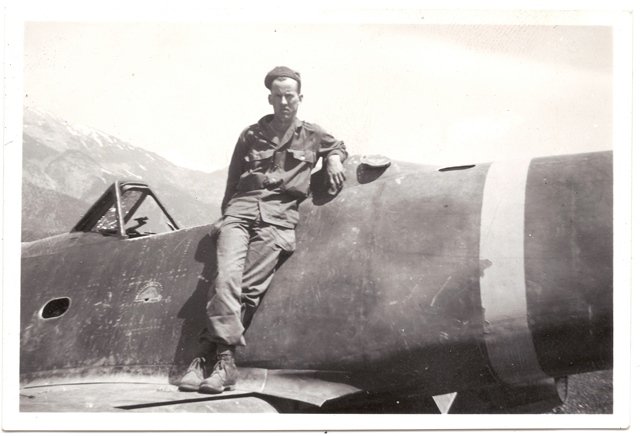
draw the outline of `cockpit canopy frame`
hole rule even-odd
[[[70,232],[94,232],[109,236],[114,236],[124,238],[131,238],[178,230],[179,226],[148,185],[140,182],[115,181],[100,197],[73,228]],[[146,216],[138,215],[142,212],[147,212]],[[152,219],[149,218],[148,214],[153,214]]]

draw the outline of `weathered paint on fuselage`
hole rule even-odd
[[[478,282],[479,276],[478,245],[483,182],[488,164],[465,170],[441,172],[434,166],[415,171],[404,171],[392,166],[386,179],[358,185],[344,191],[333,201],[317,208],[311,201],[303,207],[298,251],[282,268],[274,281],[272,290],[248,334],[248,342],[262,344],[251,353],[257,364],[279,366],[288,361],[297,366],[313,366],[377,374],[376,383],[393,384],[400,388],[426,386],[437,392],[450,392],[454,386],[471,386],[493,381],[482,348],[482,314]],[[287,292],[274,291],[287,287]]]
[[[374,389],[422,389],[435,394],[488,385],[500,379],[494,368],[506,363],[493,361],[484,341],[488,336],[496,346],[508,342],[510,319],[487,328],[482,296],[491,290],[481,289],[482,272],[500,260],[480,258],[481,235],[491,223],[481,222],[485,182],[491,164],[442,172],[435,167],[393,163],[386,171],[364,168],[357,157],[347,161],[348,184],[335,199],[320,194],[302,203],[297,252],[282,265],[247,334],[248,346],[239,353],[239,364],[252,367],[345,371],[356,385]],[[196,353],[198,333],[205,327],[205,299],[215,273],[214,241],[211,225],[154,236],[127,240],[90,234],[73,234],[58,239],[28,244],[23,248],[21,370],[23,384],[53,375],[90,377],[103,373],[123,372],[174,379]],[[557,376],[611,366],[612,286],[611,152],[535,159],[530,165],[526,186],[523,264],[526,270],[527,321],[539,365],[548,375]],[[43,319],[38,314],[47,301],[63,296],[72,299],[68,312],[59,318]],[[136,301],[136,297],[151,284],[161,298]]]
[[[184,317],[192,317],[200,322],[204,320],[202,312],[197,309],[188,314],[181,310],[187,300],[206,293],[204,276],[209,274],[206,269],[207,261],[198,261],[198,248],[206,260],[212,257],[212,243],[206,226],[157,236],[126,240],[94,234],[78,234],[79,238],[88,240],[71,247],[56,249],[50,254],[23,258],[22,287],[22,340],[21,373],[28,379],[34,371],[102,367],[107,371],[124,367],[138,367],[140,371],[152,373],[166,370],[162,366],[172,364]],[[43,319],[39,316],[40,310],[49,300],[68,296],[71,300],[69,311],[59,318]],[[148,286],[156,283],[161,297],[158,301],[136,301],[136,296]]]

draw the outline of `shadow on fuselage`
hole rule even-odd
[[[191,361],[198,353],[200,346],[199,339],[206,326],[206,305],[209,293],[213,290],[214,280],[217,272],[216,257],[216,236],[214,229],[199,240],[195,255],[195,260],[203,264],[202,271],[196,286],[192,294],[179,311],[177,317],[184,320],[179,341],[175,352],[172,366],[169,375],[170,383],[175,384],[181,377]]]
[[[215,352],[215,346],[205,340],[200,340],[206,332],[207,324],[206,306],[209,299],[215,291],[214,285],[217,272],[216,250],[217,230],[212,228],[198,243],[194,257],[195,261],[203,264],[196,287],[189,298],[178,312],[177,317],[183,320],[180,337],[177,345],[169,375],[170,384],[177,384],[192,360],[197,356]],[[257,310],[247,307],[243,303],[242,312],[242,322],[247,330]],[[283,252],[275,268],[278,270],[291,255],[291,253]]]

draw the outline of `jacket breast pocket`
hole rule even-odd
[[[312,167],[316,164],[316,154],[314,151],[308,150],[288,149],[287,151],[286,168],[284,169],[288,170],[302,164]]]
[[[247,155],[245,156],[245,160],[248,164],[250,170],[255,171],[263,172],[267,170],[271,165],[273,157],[275,150],[271,149],[265,150],[259,150],[251,149]]]

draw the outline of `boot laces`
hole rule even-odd
[[[233,358],[231,355],[227,354],[219,354],[213,368],[213,372],[217,371],[221,372],[225,370],[228,365],[232,365],[233,363]]]
[[[188,370],[193,370],[197,371],[202,369],[205,367],[206,359],[203,357],[197,357],[192,361],[188,368]]]

